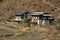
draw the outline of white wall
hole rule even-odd
[[[40,24],[42,24],[42,20],[38,20],[37,22],[38,26]]]
[[[44,20],[42,20],[42,25],[46,24],[46,21]]]
[[[15,21],[16,20],[17,21],[21,21],[21,17],[16,17]]]

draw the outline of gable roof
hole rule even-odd
[[[47,18],[50,19],[55,19],[53,17],[51,18]]]
[[[35,12],[30,15],[37,15],[48,16],[54,16],[50,13],[46,12]]]
[[[40,15],[46,12],[35,12],[30,15]]]
[[[13,14],[16,15],[22,15],[29,12],[25,11],[17,11]]]
[[[54,16],[51,14],[43,14],[43,16]]]

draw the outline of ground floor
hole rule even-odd
[[[38,20],[34,21],[36,20],[32,20],[32,22],[37,23],[39,25],[40,24],[44,25],[45,24],[52,24],[53,22],[53,20],[51,19],[47,19],[45,20]]]

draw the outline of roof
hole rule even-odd
[[[35,12],[30,15],[40,15],[46,12]]]
[[[25,11],[17,11],[13,14],[18,15],[22,15],[29,12]]]
[[[55,19],[53,18],[47,18],[50,19]]]
[[[51,14],[43,14],[43,16],[54,16]]]
[[[46,12],[35,12],[30,15],[38,15],[49,16],[54,16],[50,13]]]

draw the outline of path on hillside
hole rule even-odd
[[[5,29],[11,31],[15,32],[14,31],[14,29],[6,27],[7,26],[0,26],[1,29]]]
[[[15,32],[18,28],[19,27],[15,27],[18,25],[13,25],[13,23],[10,23],[6,24],[0,24],[0,28],[2,28],[8,30]]]
[[[60,8],[55,6],[49,2],[48,2],[45,0],[43,0],[43,2],[50,5],[51,7],[56,8],[58,9],[56,10],[60,10]]]

